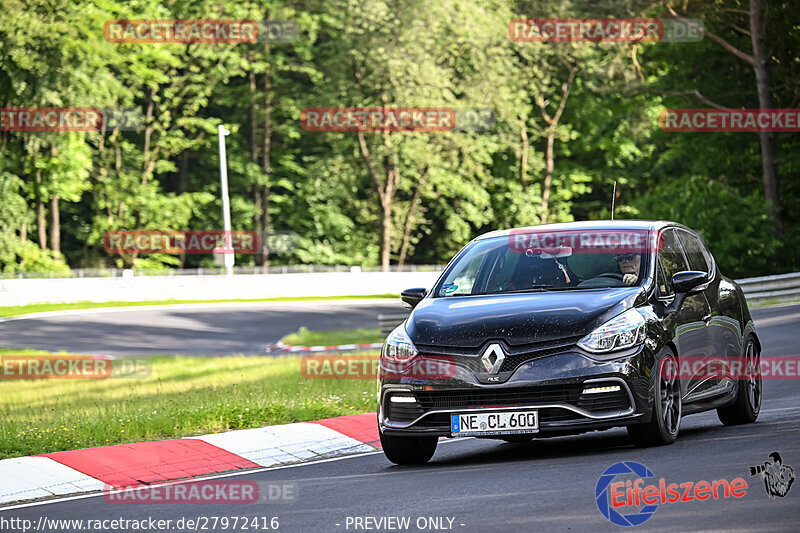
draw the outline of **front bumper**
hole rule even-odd
[[[610,362],[598,362],[583,354],[579,349],[530,361],[518,367],[504,383],[487,384],[484,376],[475,374],[474,365],[455,363],[453,375],[446,378],[424,379],[382,374],[380,381],[380,404],[378,416],[380,432],[400,436],[422,435],[451,436],[450,415],[478,410],[494,411],[507,410],[539,410],[539,436],[551,436],[597,430],[649,421],[652,410],[651,390],[655,357],[647,348],[642,346],[620,354],[620,358]],[[390,400],[392,395],[414,397],[414,402],[395,403]],[[618,386],[619,390],[596,392],[597,388]]]

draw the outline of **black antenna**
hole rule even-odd
[[[612,198],[611,215],[611,219],[613,222],[614,218],[615,203],[616,189],[616,181],[615,179],[613,186]]]

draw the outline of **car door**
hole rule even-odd
[[[723,365],[742,354],[741,327],[738,319],[739,311],[735,291],[727,290],[727,285],[717,270],[713,258],[698,235],[680,228],[678,234],[691,268],[695,270],[708,272],[710,280],[707,287],[703,290],[710,307],[710,318],[708,322],[708,328],[710,341],[709,350],[709,357],[717,361]],[[717,383],[721,389],[725,389],[726,383]]]
[[[710,320],[711,312],[706,296],[703,291],[686,297],[679,310],[665,318],[665,324],[673,334],[673,341],[677,349],[681,368],[682,387],[684,388],[684,400],[688,402],[700,398],[707,393],[708,383],[704,378],[706,362],[709,356],[711,342],[707,321]],[[662,232],[663,238],[661,248],[658,253],[660,266],[663,270],[665,289],[664,299],[671,300],[675,295],[671,277],[677,272],[691,270],[675,229],[670,228]],[[689,376],[684,375],[686,367],[690,369]]]

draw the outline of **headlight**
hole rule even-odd
[[[629,348],[642,343],[645,337],[646,321],[637,309],[630,309],[595,329],[578,342],[578,346],[587,351],[595,353],[605,353]]]
[[[382,356],[391,359],[398,361],[407,361],[418,355],[418,351],[406,333],[404,323],[395,328],[387,338],[383,346],[382,352]]]

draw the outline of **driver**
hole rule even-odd
[[[615,258],[618,264],[619,271],[623,274],[622,282],[629,286],[635,284],[638,279],[641,262],[641,255],[633,253],[624,253],[622,254],[617,254]]]

